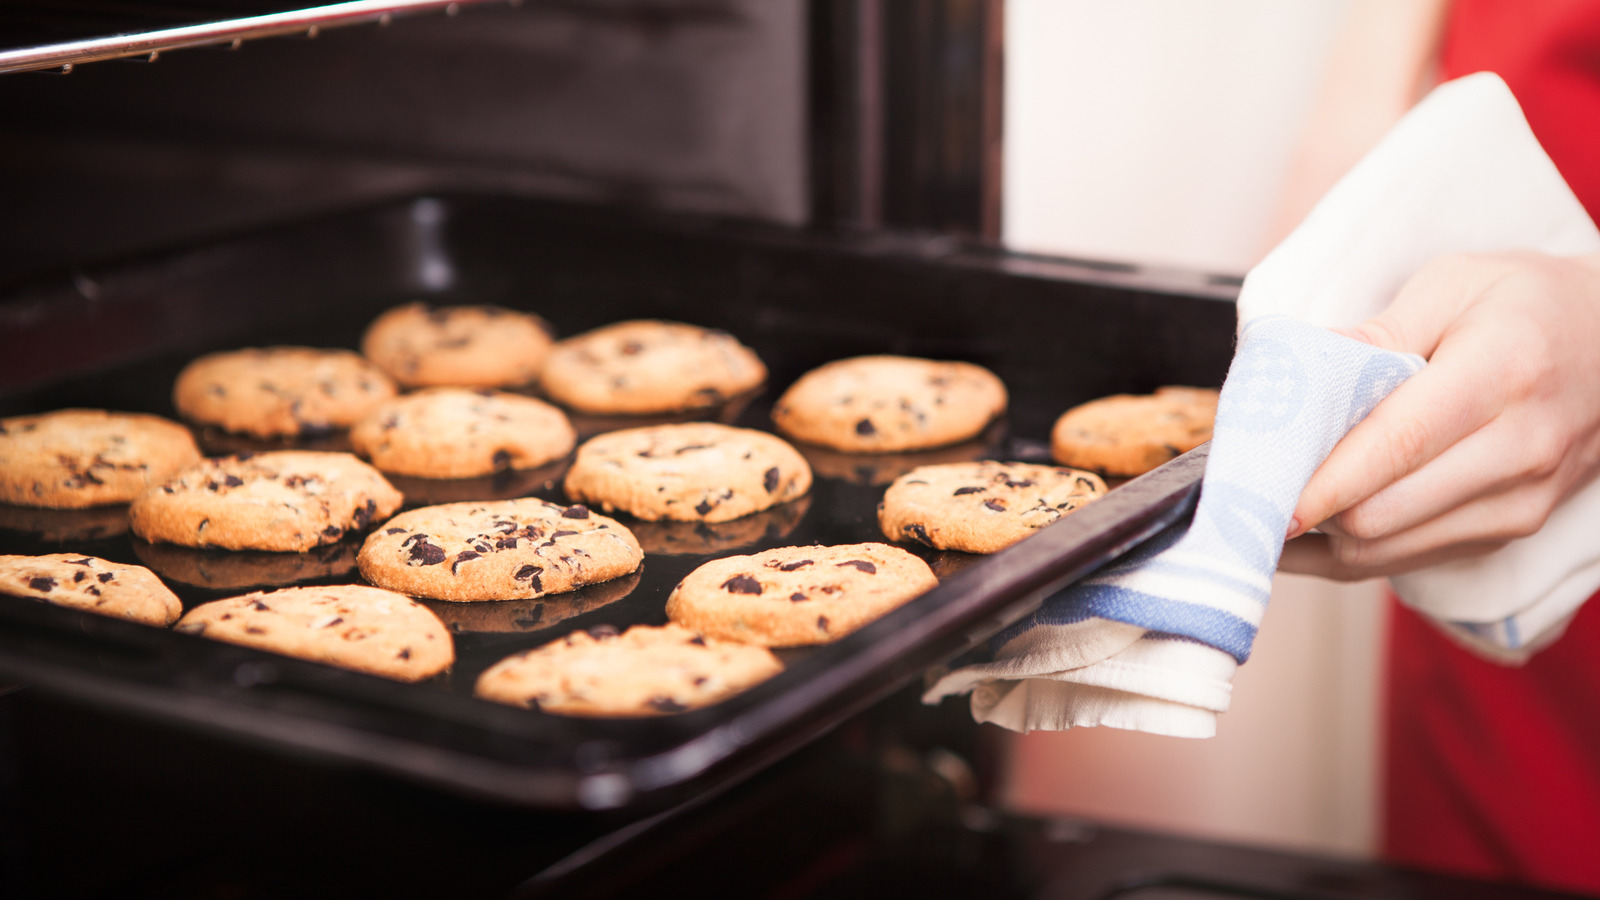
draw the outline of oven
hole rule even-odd
[[[1286,897],[1549,896],[1361,865],[1010,814],[993,806],[994,735],[972,725],[961,702],[925,709],[916,700],[924,672],[975,648],[1058,589],[1191,513],[1205,448],[1128,483],[1060,525],[992,558],[929,553],[940,587],[833,645],[785,653],[780,677],[712,708],[648,720],[570,720],[475,701],[470,682],[494,660],[576,629],[660,622],[666,591],[700,561],[741,548],[876,539],[875,506],[888,479],[918,463],[983,458],[1045,461],[1054,416],[1088,398],[1173,383],[1218,385],[1233,349],[1233,280],[1007,252],[997,247],[997,1],[764,3],[721,0],[463,3],[351,3],[292,14],[271,3],[19,4],[3,14],[54,52],[0,56],[0,93],[15,121],[2,151],[10,237],[0,255],[0,414],[90,405],[172,415],[171,381],[182,364],[207,350],[278,343],[352,347],[375,314],[404,300],[489,303],[537,312],[567,335],[622,318],[674,318],[728,329],[757,350],[771,369],[767,390],[714,412],[725,422],[767,428],[772,399],[801,373],[827,360],[877,351],[976,361],[999,373],[1012,395],[1007,416],[975,441],[926,453],[874,458],[807,450],[817,481],[810,496],[741,530],[662,537],[638,576],[556,614],[511,611],[495,626],[456,623],[456,670],[425,685],[399,685],[239,647],[25,603],[0,607],[0,778],[10,896],[632,896],[646,891],[736,896]],[[77,552],[156,565],[115,512],[29,514],[12,509],[3,523],[3,552]],[[212,550],[157,565],[188,606],[238,592],[208,577]],[[333,551],[253,584],[346,583],[357,576]],[[472,487],[499,496],[560,496],[559,471]],[[241,449],[233,436],[201,432],[207,453]],[[167,43],[94,37],[165,30]],[[411,503],[447,500],[416,483]]]

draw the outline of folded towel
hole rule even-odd
[[[1218,423],[1192,527],[1160,536],[1121,563],[1048,599],[1037,613],[994,638],[991,659],[942,674],[924,695],[927,702],[971,690],[974,717],[1016,730],[1102,725],[1184,736],[1209,736],[1227,703],[1233,667],[1247,659],[1298,494],[1336,442],[1384,396],[1423,364],[1412,355],[1389,353],[1322,329],[1357,324],[1383,308],[1417,267],[1443,253],[1523,249],[1570,256],[1600,250],[1600,236],[1530,132],[1513,97],[1498,76],[1479,74],[1441,86],[1403,120],[1247,278],[1240,298],[1241,342],[1220,398]],[[1599,482],[1564,503],[1541,533],[1488,556],[1395,579],[1402,598],[1450,627],[1464,641],[1499,659],[1514,658],[1553,638],[1600,581],[1600,545],[1579,538],[1584,524],[1600,521]]]

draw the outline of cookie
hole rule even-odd
[[[168,581],[219,591],[236,592],[242,590],[270,588],[320,580],[345,579],[354,573],[359,542],[347,539],[299,553],[203,549],[142,541],[131,541],[134,552],[144,564]]]
[[[149,570],[139,566],[120,564],[93,557],[65,553],[42,556],[0,556],[0,594],[43,601],[48,604],[164,627],[177,620],[182,611],[181,601]]]
[[[715,407],[728,398],[755,388],[765,381],[766,367],[753,351],[725,332],[670,321],[638,320],[612,324],[560,341],[554,346],[540,380],[546,395],[566,406],[589,413],[648,414]]]
[[[47,508],[74,509],[130,502],[149,486],[198,461],[202,456],[188,428],[157,416],[86,409],[64,409],[48,413],[0,419],[0,503]]]
[[[569,507],[531,498],[507,501],[451,504],[414,509],[391,519],[369,536],[357,557],[361,575],[374,584],[414,596],[454,601],[478,601],[534,598],[616,578],[638,569],[644,555],[632,533],[615,521],[578,505]]]
[[[713,704],[774,676],[783,668],[774,655],[764,648],[699,636],[674,624],[662,626],[635,625],[619,635],[613,627],[575,632],[556,641],[509,657],[486,670],[477,681],[475,694],[487,700],[565,715],[627,717],[676,713]]]
[[[989,554],[1004,549],[1103,495],[1108,488],[1097,475],[1084,471],[1034,464],[982,461],[920,467],[898,478],[889,486],[877,511],[881,529],[889,540],[915,542],[932,548]]]
[[[665,610],[672,621],[707,636],[777,647],[819,644],[837,640],[937,585],[928,564],[902,549],[878,543],[778,548],[752,555],[728,557],[707,562],[687,575],[670,593]]]
[[[641,519],[722,522],[748,515],[804,495],[811,486],[811,471],[797,450],[781,439],[763,432],[711,423],[685,423],[617,431],[595,437],[581,446],[565,480],[565,490],[572,499],[596,505],[607,511],[623,510]]]
[[[849,452],[880,453],[941,447],[975,437],[1007,408],[1007,391],[998,377],[985,368],[971,363],[938,361],[898,356],[866,356],[830,362],[801,376],[776,402],[771,416],[780,431],[791,438]]]
[[[423,598],[419,600],[439,617],[452,633],[497,634],[522,634],[550,628],[568,619],[594,611],[629,596],[639,583],[642,573],[636,572],[615,579],[587,586],[565,593],[530,599],[461,603]]]
[[[129,509],[133,534],[148,541],[234,550],[302,551],[341,540],[346,534],[386,518],[401,506],[402,496],[374,469],[350,454],[305,451],[280,451],[207,460],[140,494]]]
[[[210,354],[190,362],[180,373],[174,386],[173,401],[181,415],[194,422],[261,437],[311,435],[350,425],[367,415],[377,404],[394,396],[397,390],[390,378],[365,358],[351,351],[302,347],[247,348]]]
[[[532,469],[565,457],[576,443],[576,434],[564,413],[552,405],[530,397],[496,391],[455,388],[432,388],[387,400],[351,428],[350,439],[354,450],[384,472],[421,477],[447,479],[478,477],[509,469]]]
[[[402,594],[363,585],[318,586],[258,592],[203,604],[185,614],[174,630],[406,682],[422,681],[447,669],[455,662],[451,636],[437,617],[423,606]]]
[[[543,366],[552,344],[550,325],[538,316],[489,305],[431,306],[418,302],[389,309],[370,324],[361,342],[362,353],[403,387],[443,386],[504,387],[527,384],[535,380]]]
[[[1095,400],[1067,411],[1056,421],[1052,433],[1052,457],[1064,465],[1098,471],[1111,476],[1136,476],[1150,470],[1211,439],[1219,393],[1211,389],[1168,386],[1150,395],[1115,395]]]
[[[786,538],[804,517],[812,502],[812,496],[808,494],[792,501],[780,504],[769,509],[725,522],[709,523],[702,521],[638,521],[629,524],[645,553],[655,555],[708,555],[725,553],[765,541],[774,542]]]

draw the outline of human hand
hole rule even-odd
[[[1296,506],[1280,569],[1348,581],[1400,573],[1467,556],[1486,554],[1539,529],[1555,507],[1600,471],[1600,254],[1576,259],[1514,253],[1440,257],[1417,272],[1383,313],[1345,333],[1385,349],[1418,353],[1431,363],[1398,388],[1342,439],[1311,479]],[[1298,537],[1317,525],[1325,534]]]

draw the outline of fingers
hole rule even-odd
[[[1500,388],[1482,366],[1472,364],[1472,340],[1463,352],[1437,355],[1435,362],[1401,385],[1337,444],[1304,488],[1294,513],[1291,538],[1362,502],[1415,471],[1493,419],[1503,405]]]
[[[1551,505],[1547,490],[1515,485],[1507,490],[1470,502],[1443,515],[1396,534],[1376,539],[1365,539],[1339,534],[1305,535],[1286,544],[1279,569],[1341,580],[1352,580],[1398,574],[1460,558],[1486,554],[1538,529]]]
[[[1517,487],[1528,488],[1538,476],[1511,463],[1517,441],[1527,441],[1527,436],[1498,418],[1449,447],[1428,463],[1322,523],[1322,531],[1365,540],[1384,538],[1415,527],[1462,505]]]

